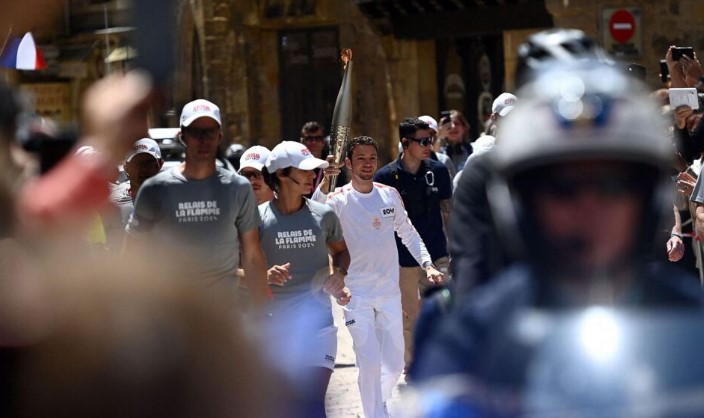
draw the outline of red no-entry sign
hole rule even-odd
[[[641,56],[643,47],[642,34],[643,27],[642,22],[642,12],[641,8],[635,7],[621,7],[619,8],[603,8],[601,14],[600,29],[602,44],[609,53],[617,57],[622,57],[632,59]]]
[[[636,21],[634,16],[629,10],[621,9],[613,13],[613,14],[609,20],[609,25],[608,25],[610,33],[614,40],[620,43],[626,43],[633,37],[636,27]]]

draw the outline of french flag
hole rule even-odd
[[[0,65],[4,67],[13,68],[23,70],[38,70],[45,69],[47,65],[41,52],[37,47],[31,33],[27,32],[21,40],[15,37],[9,40],[4,50],[0,56]]]

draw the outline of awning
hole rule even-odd
[[[552,17],[545,7],[544,0],[356,0],[358,6],[363,13],[374,22],[382,32],[393,34],[396,38],[415,39],[431,39],[497,33],[505,30],[553,27]]]
[[[136,58],[138,54],[137,50],[129,46],[119,47],[112,50],[108,56],[103,60],[107,63],[111,63],[124,61]]]

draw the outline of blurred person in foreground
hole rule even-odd
[[[524,261],[502,271],[487,284],[475,290],[450,314],[418,360],[416,380],[424,383],[432,396],[432,386],[444,377],[459,376],[467,385],[461,411],[482,416],[504,410],[499,416],[513,416],[535,411],[525,404],[536,400],[521,397],[525,383],[541,377],[531,374],[531,343],[540,338],[541,328],[528,328],[523,335],[520,325],[526,311],[537,309],[545,315],[598,306],[602,308],[628,308],[634,312],[659,312],[653,309],[692,309],[699,318],[704,301],[701,289],[686,274],[671,265],[646,262],[664,216],[672,208],[671,184],[668,177],[673,155],[656,109],[641,86],[614,67],[596,63],[583,62],[572,65],[557,64],[543,71],[519,92],[521,101],[497,130],[501,138],[491,155],[495,173],[488,191],[491,208],[507,246],[520,250]],[[571,393],[554,392],[555,406],[571,405],[572,395],[592,399],[594,386]],[[491,404],[496,393],[505,395],[504,405]],[[581,376],[591,376],[599,370],[581,367]],[[572,364],[551,364],[557,373]],[[611,327],[597,327],[597,333],[612,331]],[[576,385],[580,381],[577,373],[573,378]],[[433,405],[442,409],[441,400]],[[603,398],[612,401],[612,393]]]
[[[215,165],[219,146],[223,139],[219,108],[208,100],[199,99],[186,104],[182,111],[180,121],[181,128],[180,139],[186,147],[186,158],[183,163],[169,170],[163,171],[147,180],[140,189],[134,204],[134,210],[126,228],[127,236],[125,241],[127,250],[145,250],[147,245],[159,245],[181,254],[188,254],[201,269],[193,278],[208,286],[213,284],[232,290],[233,306],[239,308],[236,293],[238,279],[237,272],[241,260],[248,277],[248,283],[254,302],[262,304],[269,298],[266,283],[266,261],[260,245],[258,230],[260,219],[252,187],[246,179],[229,170]]]
[[[9,176],[0,176],[0,220],[4,239],[0,240],[0,362],[0,416],[17,417],[53,416],[58,417],[95,416],[170,416],[174,417],[229,416],[236,412],[248,416],[280,416],[270,401],[268,370],[255,358],[257,350],[249,345],[232,316],[217,297],[187,282],[193,267],[173,260],[157,265],[146,262],[142,255],[117,261],[75,248],[76,226],[85,223],[86,217],[108,201],[109,182],[115,167],[135,141],[146,133],[146,118],[151,88],[149,80],[139,72],[106,77],[91,87],[84,98],[82,147],[90,147],[98,153],[73,152],[48,174],[17,188],[9,187]],[[4,159],[13,139],[16,116],[0,108],[2,139],[0,157]],[[22,225],[14,228],[14,197],[18,193]],[[169,260],[157,247],[149,250],[151,260]],[[286,386],[277,380],[277,397],[286,401]],[[27,231],[37,232],[26,246]],[[8,97],[0,93],[0,102]]]
[[[266,333],[272,362],[291,378],[302,397],[309,400],[308,417],[325,417],[325,396],[334,367],[337,350],[337,328],[334,323],[332,314],[331,295],[341,307],[350,302],[351,294],[345,284],[350,258],[339,219],[331,207],[304,197],[313,192],[316,168],[321,169],[328,167],[327,161],[316,158],[301,142],[283,141],[271,150],[265,165],[265,179],[275,194],[274,199],[259,206],[259,212],[262,220],[259,232],[268,264],[267,279],[274,296],[268,307],[270,316]]]
[[[97,82],[89,88],[83,98],[82,113],[82,137],[79,141],[76,152],[71,153],[47,174],[38,178],[23,182],[17,189],[18,199],[17,210],[23,231],[43,234],[50,231],[74,232],[76,236],[82,236],[82,228],[90,214],[102,209],[107,204],[110,191],[110,182],[114,180],[116,169],[135,141],[145,136],[147,129],[147,113],[152,97],[151,82],[144,73],[134,71],[123,75],[112,75]],[[82,149],[92,149],[96,152],[77,152]],[[5,137],[9,146],[14,137]]]
[[[135,141],[146,133],[148,108],[151,100],[151,82],[145,74],[136,71],[121,75],[112,75],[92,84],[83,97],[82,129],[83,135],[76,150],[70,153],[51,171],[38,178],[24,178],[16,160],[16,135],[19,123],[20,109],[16,91],[0,82],[0,158],[3,162],[4,171],[0,180],[0,263],[3,267],[0,276],[0,292],[5,298],[1,304],[6,308],[18,307],[30,316],[0,314],[3,320],[30,319],[35,307],[31,302],[36,288],[36,269],[43,265],[44,255],[58,248],[65,250],[74,249],[87,257],[94,254],[86,251],[85,238],[95,214],[107,204],[110,191],[109,184],[116,171],[115,167]],[[0,324],[0,346],[21,344],[22,340]]]
[[[500,243],[495,219],[490,210],[486,187],[493,174],[494,169],[491,163],[492,147],[488,153],[477,152],[460,174],[453,198],[453,207],[451,224],[459,226],[453,230],[449,240],[449,251],[452,264],[450,269],[456,277],[453,293],[457,298],[470,294],[474,287],[485,283],[495,276],[497,272],[511,263],[514,256]],[[593,60],[608,65],[611,61],[605,51],[591,38],[581,31],[575,29],[555,28],[532,34],[518,49],[518,58],[514,83],[518,89],[538,75],[554,66]],[[515,95],[504,93],[497,97],[492,105],[492,118],[498,128],[510,114],[519,100]],[[497,137],[496,141],[501,142],[503,138]]]
[[[151,250],[148,260],[140,255],[119,259],[105,255],[98,257],[69,251],[57,246],[31,268],[17,271],[22,281],[0,280],[0,335],[6,344],[0,344],[0,361],[2,417],[154,417],[279,417],[300,416],[288,397],[289,389],[262,360],[252,335],[246,334],[244,325],[228,308],[226,295],[197,285],[189,279],[193,266],[158,249]],[[2,259],[13,253],[2,252]]]

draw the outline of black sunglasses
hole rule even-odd
[[[303,138],[304,141],[311,141],[320,142],[324,140],[325,138],[326,137],[321,135],[317,136],[310,136],[304,135]]]
[[[249,180],[249,179],[253,178],[257,180],[261,180],[263,177],[262,173],[259,171],[240,171],[239,174]]]
[[[406,138],[414,142],[418,142],[420,146],[425,147],[434,143],[435,139],[435,137],[432,136],[421,138]]]

